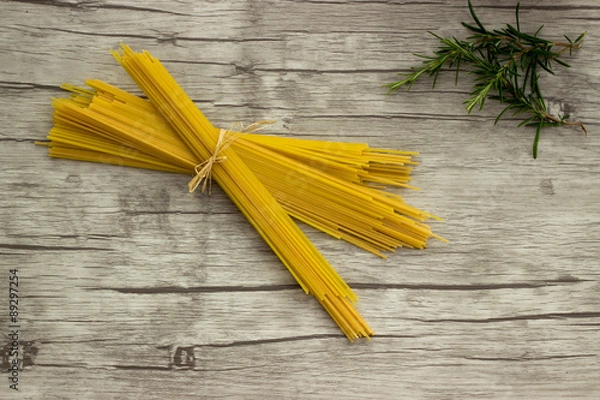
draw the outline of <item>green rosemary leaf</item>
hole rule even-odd
[[[496,118],[494,122],[494,125],[496,125],[501,118],[506,112],[514,107],[514,106],[515,105],[511,104],[502,110],[500,113]]]
[[[463,59],[459,58],[458,57],[456,68],[455,86],[456,85],[458,85],[459,76],[461,60]]]
[[[571,66],[571,65],[563,61],[558,58],[555,58],[554,61],[559,64],[565,67],[570,68]]]
[[[534,37],[537,37],[541,31],[543,29],[544,25],[541,25],[536,32],[535,31]]]
[[[417,55],[424,60],[421,65],[409,73],[399,74],[404,79],[387,85],[390,93],[404,86],[409,90],[416,81],[424,74],[433,78],[434,88],[442,70],[456,68],[455,82],[457,84],[462,65],[468,65],[469,74],[474,76],[474,87],[468,99],[463,102],[469,115],[476,107],[482,111],[487,98],[507,105],[496,118],[494,124],[509,110],[513,111],[513,115],[525,115],[519,126],[536,126],[536,135],[534,141],[534,153],[536,157],[542,128],[549,126],[574,125],[580,127],[587,135],[587,130],[583,123],[566,121],[567,117],[556,117],[548,113],[548,108],[544,99],[539,82],[539,72],[553,74],[553,62],[566,67],[570,65],[560,58],[568,50],[570,54],[581,47],[586,32],[580,34],[574,42],[565,34],[566,42],[555,42],[539,37],[543,25],[532,35],[522,31],[519,14],[520,4],[515,9],[516,25],[507,24],[501,29],[487,30],[477,16],[470,0],[468,0],[468,9],[475,24],[461,23],[472,34],[464,41],[453,36],[444,38],[430,31],[428,32],[439,40],[440,45],[432,56]]]
[[[549,64],[542,62],[538,60],[538,65],[547,72],[554,75],[554,73]]]
[[[569,45],[573,45],[573,41],[566,35],[563,35],[563,37],[571,44]]]
[[[481,31],[485,33],[486,31],[485,27],[482,24],[479,20],[474,10],[472,5],[471,0],[468,0],[468,5],[470,13],[475,23],[477,24]]]
[[[535,159],[537,159],[539,142],[542,128],[543,126],[543,120],[540,120],[539,124],[537,126],[536,133],[534,138],[533,147],[532,151],[534,160]]]
[[[579,42],[586,36],[587,32],[588,31],[584,31],[581,35],[576,38],[574,42],[577,43]]]
[[[466,28],[474,32],[479,33],[485,33],[485,31],[478,28],[472,25],[462,22],[462,25]]]
[[[432,31],[429,31],[428,29],[427,33],[435,37],[441,41],[444,41],[444,38],[443,38]]]
[[[519,127],[530,124],[535,118],[536,120],[536,116],[534,116],[529,118],[528,118],[519,123],[518,126]]]
[[[438,69],[433,72],[432,73],[433,77],[433,81],[432,88],[435,88],[435,86],[437,82],[438,77],[441,69]]]

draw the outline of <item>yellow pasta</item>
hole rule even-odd
[[[405,204],[400,197],[374,189],[372,185],[365,186],[365,175],[372,182],[408,186],[412,153],[370,148],[364,144],[305,140],[259,135],[244,135],[232,145],[254,173],[291,215],[337,238],[343,239],[382,257],[384,251],[391,251],[401,246],[424,248],[429,237],[436,237],[429,228],[402,217],[406,216],[422,221],[433,216]],[[53,143],[50,153],[53,157],[74,158],[82,156],[62,147],[66,145],[72,148],[74,138],[80,130],[78,146],[83,150],[96,151],[123,158],[121,165],[127,165],[130,159],[133,166],[140,167],[141,153],[134,148],[123,151],[123,141],[143,142],[147,145],[149,136],[153,139],[151,144],[162,161],[146,155],[147,168],[176,172],[192,173],[193,166],[200,163],[149,102],[99,81],[87,81],[97,92],[95,96],[73,96],[69,99],[58,99],[53,102],[55,109],[55,126],[48,137]],[[110,129],[123,129],[123,125],[105,126],[108,121],[103,116],[118,114],[130,129],[120,133],[121,138],[109,149],[105,143],[112,143]],[[408,231],[408,240],[388,227],[397,225],[396,230]],[[65,113],[83,114],[79,117],[64,117]],[[89,118],[96,119],[96,124],[89,123]],[[84,152],[85,160],[90,160],[89,154]],[[168,169],[165,165],[165,161],[173,164]],[[91,126],[96,128],[97,132],[89,132]],[[76,89],[75,93],[83,93],[84,89]],[[370,213],[368,219],[361,218],[366,213]],[[98,140],[105,141],[101,148]]]
[[[343,280],[318,251],[232,148],[226,148],[221,152],[226,161],[213,165],[213,174],[216,181],[274,251],[305,291],[315,296],[350,340],[362,337],[369,337],[374,333],[356,310],[351,302],[355,302],[357,297]],[[157,59],[153,58],[148,52],[134,53],[128,46],[123,46],[120,52],[113,53],[116,58],[199,160],[209,159],[215,149],[220,132],[205,117]]]
[[[145,100],[97,80],[86,81],[91,90],[68,85],[62,86],[73,93],[69,99],[53,99],[54,126],[49,133],[49,152],[52,157],[99,162],[194,175],[200,166],[211,160],[211,172],[218,183],[265,240],[305,291],[314,295],[350,340],[373,335],[372,330],[353,307],[357,297],[289,217],[295,217],[337,238],[345,240],[384,258],[383,251],[394,251],[397,247],[424,248],[429,238],[438,237],[422,221],[436,217],[408,205],[399,196],[382,190],[387,186],[409,187],[411,166],[416,164],[411,157],[417,153],[371,148],[363,144],[294,139],[254,134],[241,135],[213,127],[161,64],[147,52],[136,53],[124,45],[121,49],[113,54],[150,100]],[[221,139],[228,140],[234,135],[225,147],[219,149]]]

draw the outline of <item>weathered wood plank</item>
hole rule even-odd
[[[542,139],[539,160],[531,160],[532,131],[516,127],[516,118],[492,125],[499,107],[489,103],[483,112],[466,115],[461,102],[470,91],[468,74],[455,87],[452,74],[442,76],[433,92],[428,81],[416,84],[411,92],[386,96],[382,86],[419,61],[411,53],[428,51],[437,43],[425,30],[451,35],[461,31],[458,23],[469,19],[465,1],[450,0],[430,2],[378,1],[83,1],[1,1],[0,28],[0,272],[6,277],[10,268],[19,268],[22,292],[22,343],[28,356],[18,395],[0,384],[0,397],[35,399],[60,398],[324,398],[347,396],[359,398],[497,399],[504,398],[591,399],[599,397],[600,347],[598,340],[600,309],[598,258],[600,247],[600,142],[597,86],[600,7],[594,0],[544,2],[522,1],[522,25],[535,30],[542,23],[549,37],[590,31],[584,47],[572,57],[572,67],[543,82],[553,112],[567,112],[589,124],[590,137],[571,129],[548,130]],[[52,160],[31,142],[44,137],[51,125],[50,97],[63,96],[58,87],[63,81],[79,84],[87,78],[100,78],[127,89],[136,89],[107,52],[123,41],[160,57],[212,121],[221,125],[264,118],[278,119],[273,134],[367,142],[374,146],[419,150],[422,163],[414,170],[414,182],[422,192],[400,191],[410,203],[440,215],[447,221],[433,226],[452,243],[433,242],[426,251],[399,251],[383,261],[304,226],[306,233],[360,295],[359,309],[377,332],[374,340],[350,345],[312,298],[303,294],[277,259],[219,189],[211,197],[186,194],[187,177],[110,166]],[[497,24],[514,20],[514,2],[475,1],[480,19]],[[0,298],[0,326],[6,335],[8,301]]]
[[[60,341],[116,341],[120,343],[170,345],[182,342],[194,345],[211,345],[258,340],[273,340],[316,335],[327,335],[343,338],[334,323],[328,320],[315,302],[292,285],[282,286],[267,285],[255,287],[230,285],[219,287],[203,286],[187,288],[162,287],[155,290],[139,290],[129,287],[114,287],[99,285],[92,288],[81,288],[77,278],[66,279],[72,288],[69,293],[56,293],[49,298],[43,295],[39,300],[24,298],[24,330],[30,333],[32,340],[44,341],[44,334]],[[570,326],[574,332],[586,332],[585,324],[597,322],[600,314],[594,306],[598,301],[598,284],[594,282],[556,282],[536,287],[509,285],[505,287],[433,287],[387,286],[361,289],[359,284],[356,292],[362,298],[358,308],[368,317],[376,332],[382,336],[428,336],[432,327],[439,326],[440,332],[465,331],[479,325],[502,326],[534,323],[560,320],[555,324]],[[599,348],[590,338],[575,346],[578,351],[597,355]],[[24,278],[23,286],[28,289],[30,279]],[[551,347],[556,339],[545,337]],[[501,330],[495,333],[498,341],[503,334]],[[49,299],[63,299],[52,304],[48,303]],[[149,327],[154,327],[151,334],[147,331]],[[558,351],[561,345],[554,344]]]
[[[385,346],[365,344],[341,349],[335,339],[308,340],[290,342],[277,342],[254,345],[199,347],[194,361],[202,366],[194,370],[168,370],[163,367],[137,368],[126,365],[100,368],[42,366],[30,372],[29,379],[39,383],[38,395],[75,398],[90,396],[90,388],[94,388],[93,397],[102,399],[115,397],[124,392],[130,397],[161,398],[174,395],[180,398],[197,398],[238,397],[242,392],[245,398],[265,398],[265,393],[274,398],[330,398],[332,387],[338,396],[369,399],[373,396],[391,398],[397,397],[450,399],[458,397],[487,399],[506,398],[531,398],[536,397],[570,399],[586,398],[580,388],[586,388],[588,394],[600,390],[596,378],[598,371],[597,365],[590,368],[590,358],[583,355],[563,358],[559,356],[537,359],[526,353],[520,357],[483,359],[467,358],[449,354],[443,349],[423,350],[418,343],[404,350],[391,352],[389,347],[397,348],[413,339],[390,339]],[[355,391],[358,385],[363,389],[359,392]]]

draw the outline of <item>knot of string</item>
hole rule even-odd
[[[198,164],[194,168],[195,175],[188,184],[189,192],[192,193],[202,184],[201,190],[203,194],[208,187],[210,195],[212,183],[212,170],[214,165],[225,161],[227,157],[220,154],[231,146],[238,138],[244,135],[258,132],[264,129],[267,125],[274,124],[276,121],[268,120],[261,120],[245,126],[240,122],[235,123],[230,129],[220,129],[219,136],[212,155],[206,160]]]

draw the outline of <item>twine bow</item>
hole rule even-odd
[[[195,175],[188,184],[189,192],[192,193],[202,184],[202,194],[208,189],[211,194],[212,176],[212,169],[215,164],[225,161],[228,157],[219,155],[228,148],[240,137],[246,134],[255,133],[264,129],[267,125],[276,123],[271,120],[260,120],[249,125],[245,126],[240,122],[235,123],[229,130],[225,129],[220,129],[219,136],[213,154],[206,160],[200,163],[194,167]]]

